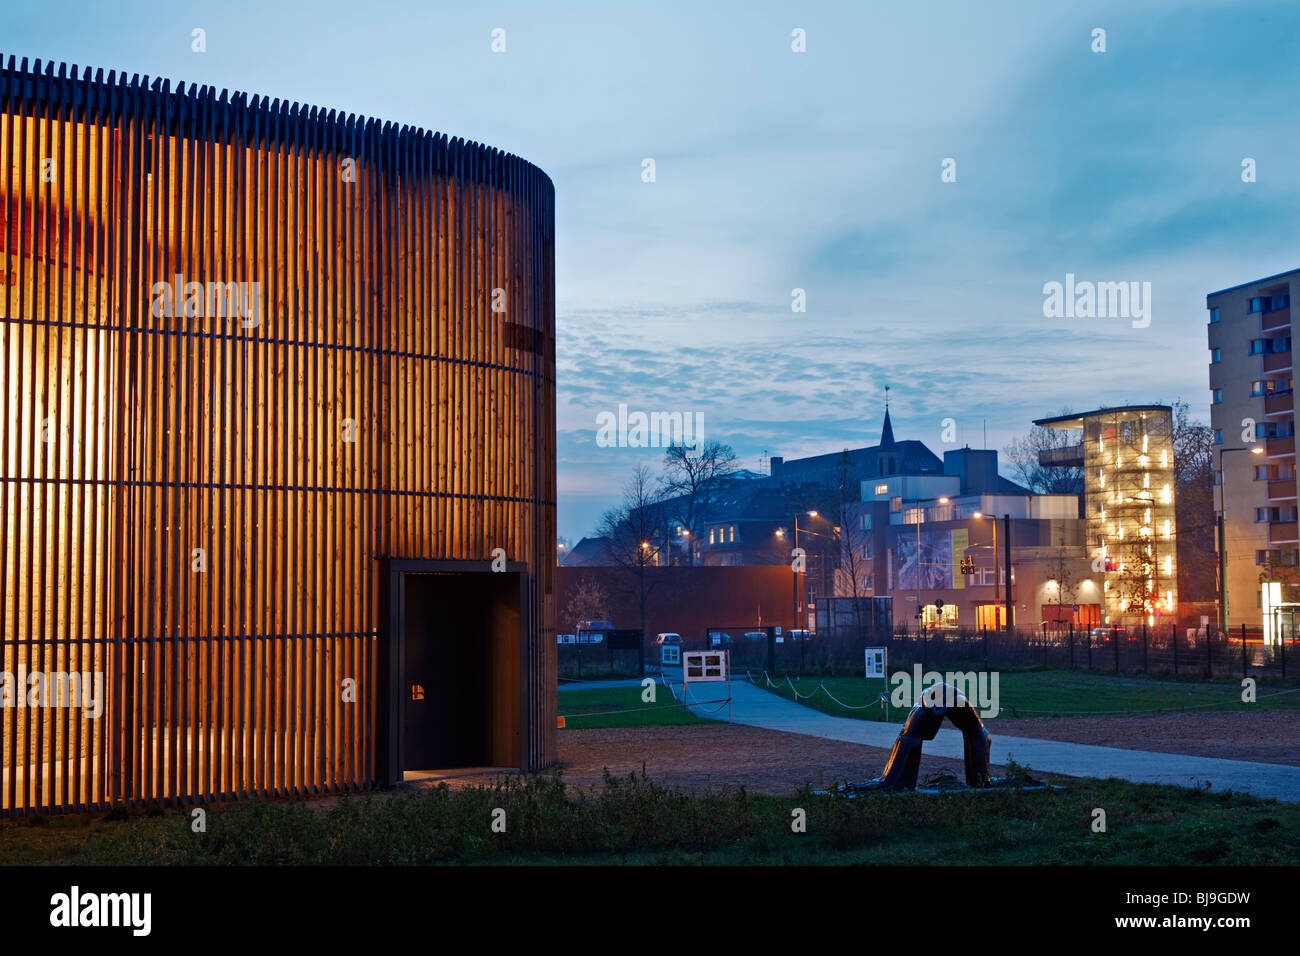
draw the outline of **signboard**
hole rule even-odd
[[[684,682],[727,682],[727,651],[688,651],[682,654]]]
[[[865,652],[865,677],[869,679],[876,678],[882,679],[886,677],[887,661],[887,647],[866,647]]]
[[[666,665],[669,664],[675,665],[680,664],[680,659],[681,649],[679,645],[674,645],[666,644],[661,646],[661,663]]]

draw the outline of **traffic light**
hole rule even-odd
[[[972,557],[968,556],[962,558],[960,566],[960,570],[964,574],[970,575],[975,573],[975,565]]]

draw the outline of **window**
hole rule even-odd
[[[712,545],[715,543],[715,530],[712,528],[710,528],[709,533],[709,544]]]
[[[1210,323],[1216,323],[1220,321],[1220,310],[1217,308],[1212,308],[1210,311]]]
[[[887,483],[883,483],[875,485],[875,494],[880,495],[888,493],[889,487]],[[868,519],[868,524],[863,527],[870,527],[868,515],[863,517]]]
[[[867,544],[860,547],[860,559],[866,561],[871,559],[871,546]]]
[[[1272,350],[1269,348],[1270,340],[1262,339],[1251,340],[1248,354],[1254,355],[1259,354],[1267,354]]]
[[[1251,383],[1251,397],[1256,397],[1270,395],[1274,393],[1276,387],[1274,382],[1267,380],[1260,380]]]
[[[1222,389],[1212,389],[1212,404],[1222,404]]]
[[[728,539],[729,543],[734,542],[735,538],[735,525],[729,527],[729,535]]]
[[[1266,564],[1268,553],[1266,550],[1256,550],[1255,555],[1255,564],[1258,566]]]
[[[1249,300],[1248,313],[1252,313],[1268,311],[1269,298],[1264,296],[1254,297]]]
[[[1270,298],[1270,311],[1275,311],[1289,307],[1289,292],[1275,295]]]
[[[1221,429],[1214,429],[1214,444],[1219,445],[1223,444],[1223,434]]]
[[[1258,465],[1255,467],[1254,480],[1277,480],[1278,474],[1278,466],[1274,465]]]
[[[1281,521],[1279,508],[1260,507],[1256,509],[1256,516],[1255,520],[1257,523],[1273,521],[1274,522]]]
[[[1217,348],[1211,349],[1211,364],[1218,364],[1221,360],[1221,349]]]

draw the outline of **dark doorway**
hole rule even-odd
[[[521,663],[521,573],[517,571],[493,572],[487,570],[395,572],[390,639],[397,666],[390,666],[390,692],[396,699],[396,726],[390,729],[397,750],[394,783],[405,772],[471,767],[520,767],[522,750]]]

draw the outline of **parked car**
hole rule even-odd
[[[811,631],[807,629],[791,629],[785,632],[789,637],[791,641],[807,640],[811,638]]]
[[[1093,628],[1091,632],[1093,643],[1109,643],[1113,638],[1117,641],[1136,641],[1138,637],[1123,626],[1110,625]]]
[[[656,638],[656,644],[661,646],[666,644],[671,645],[680,645],[682,641],[681,635],[675,632],[664,632],[658,634]]]
[[[766,631],[751,631],[749,632],[745,632],[744,637],[750,640],[765,640],[768,636]]]

